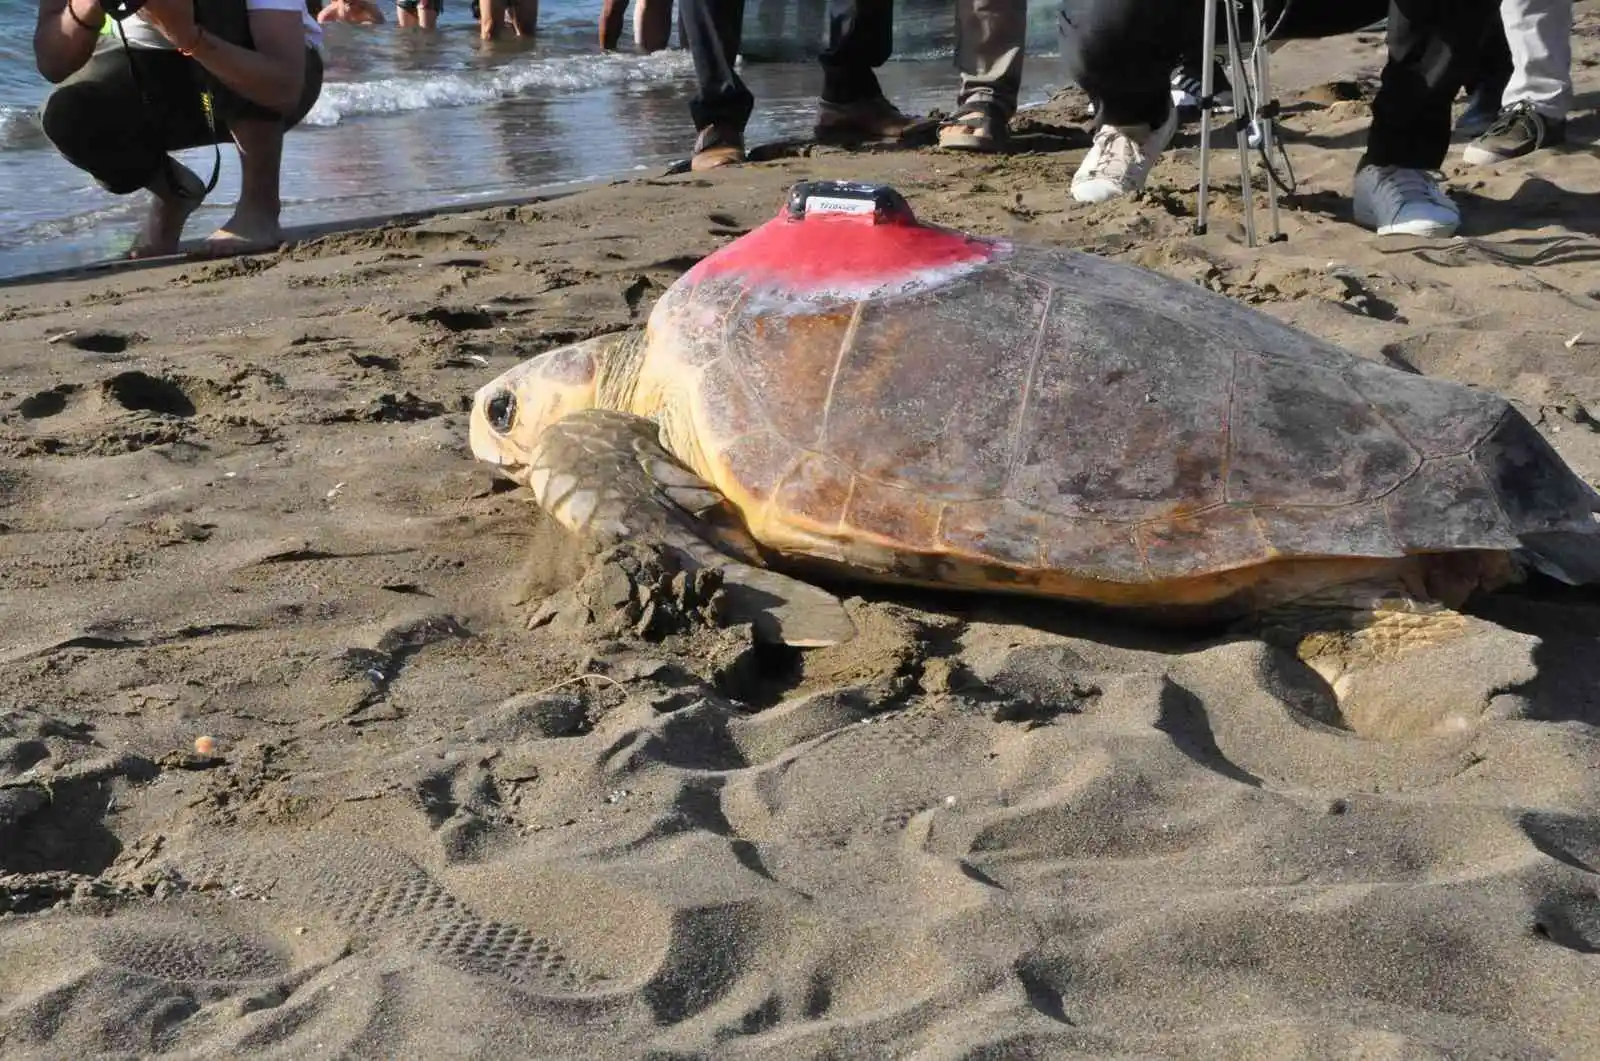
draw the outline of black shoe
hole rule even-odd
[[[1170,84],[1172,103],[1178,110],[1180,121],[1187,122],[1197,120],[1199,116],[1203,72],[1197,64],[1186,61],[1172,72]],[[1234,103],[1231,85],[1220,63],[1213,61],[1213,81],[1214,113],[1232,112]]]

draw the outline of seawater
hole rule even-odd
[[[319,103],[286,140],[283,183],[285,225],[331,222],[557,189],[566,184],[662,168],[689,153],[694,135],[686,104],[693,91],[693,65],[674,34],[673,48],[649,56],[597,50],[599,0],[543,0],[537,38],[480,43],[466,0],[448,0],[435,33],[400,32],[389,4],[385,26],[325,26],[326,83]],[[0,0],[0,186],[11,192],[0,205],[0,276],[8,277],[115,257],[127,250],[148,202],[146,194],[109,196],[53,150],[38,127],[37,112],[50,87],[36,71],[30,48],[37,0]],[[748,0],[742,74],[758,99],[748,134],[752,142],[806,134],[814,118],[820,74],[813,58],[818,43],[797,37],[796,0]],[[895,57],[879,73],[888,94],[906,110],[951,109],[958,77],[953,65],[953,4],[899,0]],[[1023,99],[1040,100],[1059,84],[1053,3],[1032,0]],[[189,225],[188,236],[203,236],[227,218],[238,189],[238,156],[224,144],[219,186]],[[204,147],[177,156],[203,177],[210,175],[215,154]],[[631,49],[631,8],[623,48]]]

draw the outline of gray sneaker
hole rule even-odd
[[[1476,165],[1489,165],[1524,156],[1540,149],[1565,143],[1565,121],[1540,115],[1528,102],[1519,102],[1502,110],[1493,124],[1464,149],[1463,161]]]

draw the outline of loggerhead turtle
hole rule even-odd
[[[1328,677],[1349,664],[1352,638],[1400,652],[1462,630],[1465,597],[1519,580],[1529,565],[1572,584],[1600,581],[1600,498],[1502,397],[1374,363],[1194,284],[1082,252],[986,239],[918,222],[900,194],[883,185],[810,182],[795,185],[778,216],[697,263],[661,296],[643,328],[557,348],[511,368],[476,392],[470,427],[471,452],[525,485],[554,519],[598,544],[639,537],[676,550],[688,564],[719,566],[766,637],[805,647],[849,639],[854,628],[836,598],[802,579],[808,572],[951,589],[1029,593],[1176,620],[1299,616],[1289,628],[1305,659]]]

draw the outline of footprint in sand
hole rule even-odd
[[[191,1020],[204,1027],[215,1022],[199,1015],[207,1007],[230,999],[234,1017],[278,1006],[298,988],[345,953],[349,939],[316,921],[298,923],[268,905],[193,895],[186,895],[107,910],[59,911],[49,918],[15,921],[0,929],[7,960],[0,972],[1,1010],[18,1022],[10,1025],[20,1049],[28,1032],[57,1045],[61,1036],[102,1048],[85,1051],[102,1057],[172,1046]]]
[[[197,407],[182,381],[153,375],[138,370],[131,370],[114,375],[100,383],[97,392],[103,401],[128,412],[147,412],[186,418],[196,415]],[[27,420],[41,420],[57,416],[66,411],[83,389],[79,384],[63,383],[49,389],[37,392],[22,399],[15,408],[19,415]]]
[[[128,411],[149,412],[186,418],[195,415],[196,405],[184,388],[177,380],[155,376],[139,371],[129,371],[115,375],[101,384],[101,392],[105,398]]]
[[[304,842],[278,850],[206,857],[184,864],[184,876],[197,886],[220,889],[226,893],[264,895],[305,917],[325,917],[365,941],[387,943],[427,954],[466,972],[487,976],[536,994],[558,996],[596,994],[613,981],[605,972],[585,967],[562,952],[554,942],[523,926],[500,922],[479,915],[416,864],[399,852],[344,836]]]
[[[57,415],[66,409],[72,396],[82,389],[77,385],[63,383],[47,390],[37,392],[22,399],[16,407],[18,414],[29,420],[44,419]]]
[[[54,342],[58,341],[79,350],[98,355],[115,355],[124,353],[132,346],[148,341],[148,337],[138,332],[126,333],[113,330],[92,328],[74,330],[63,333],[58,337],[52,337],[49,341]]]

